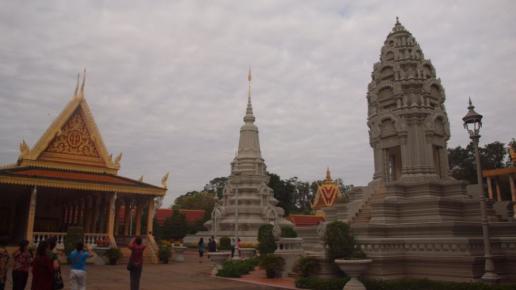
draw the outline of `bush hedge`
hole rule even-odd
[[[258,231],[258,250],[260,254],[261,255],[265,255],[274,253],[274,252],[277,248],[274,237],[273,232],[273,226],[269,224],[261,225]]]
[[[369,290],[512,290],[516,289],[516,285],[488,285],[481,283],[468,283],[446,282],[433,281],[425,279],[403,279],[399,280],[392,280],[388,281],[376,280],[362,280],[365,286]],[[300,277],[295,281],[296,287],[305,289],[320,290],[341,290],[345,284],[349,279],[348,277],[338,278],[332,278],[326,279],[314,277]]]
[[[297,238],[298,236],[297,232],[295,230],[292,226],[283,226],[285,227],[281,227],[281,237],[288,238]]]
[[[467,283],[449,282],[433,281],[425,279],[403,279],[399,280],[384,281],[376,280],[366,280],[362,281],[368,290],[443,290],[512,290],[516,289],[516,285],[489,285],[481,283]]]
[[[216,275],[223,277],[229,277],[238,278],[252,271],[258,264],[258,260],[254,258],[243,260],[230,260],[223,263],[223,268],[218,271]]]
[[[272,254],[267,254],[267,255],[260,257],[260,264],[259,262],[260,267],[266,271],[266,274],[267,278],[274,278],[281,277],[281,275],[284,269],[285,265],[285,261],[282,257]]]
[[[314,277],[299,277],[295,282],[295,286],[298,288],[317,290],[339,290],[343,289],[344,285],[349,281],[349,277],[337,278],[330,278],[326,279]],[[367,288],[369,290],[373,289]]]
[[[320,262],[314,257],[301,257],[296,263],[294,266],[294,272],[298,274],[302,277],[306,277],[313,276],[319,273],[321,268]]]

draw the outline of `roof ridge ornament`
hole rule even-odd
[[[78,96],[79,89],[80,77],[80,73],[77,73],[77,77],[76,86],[74,91],[74,95],[75,97]]]
[[[83,76],[81,85],[78,97],[79,97],[83,98],[84,96],[84,90],[86,79],[86,68],[84,68],[83,72]]]
[[[168,184],[169,172],[165,172],[167,173],[162,177],[161,181],[161,185],[165,188],[168,188]]]

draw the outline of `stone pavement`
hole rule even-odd
[[[181,263],[172,262],[166,265],[161,264],[157,265],[144,265],[141,283],[141,290],[167,290],[171,289],[178,290],[191,290],[195,289],[204,290],[267,290],[280,289],[273,287],[249,284],[231,280],[211,277],[210,272],[212,268],[212,264],[205,256],[200,264],[198,258],[193,251],[188,251],[185,257],[185,262]],[[122,290],[129,289],[129,275],[125,265],[109,266],[92,266],[87,266],[87,290]],[[63,277],[65,280],[65,290],[70,290],[70,284],[68,280],[69,274],[69,266],[63,266]],[[13,289],[9,281],[5,289]],[[29,283],[26,289],[30,289],[30,280]],[[9,280],[11,276],[9,272]]]

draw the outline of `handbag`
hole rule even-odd
[[[130,271],[134,270],[136,268],[134,264],[133,264],[131,260],[130,259],[127,265],[127,270]]]
[[[61,273],[61,269],[59,267],[58,269],[54,271],[53,288],[55,290],[63,289],[64,288],[64,284]]]

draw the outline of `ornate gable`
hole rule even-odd
[[[17,164],[24,166],[25,165],[76,170],[95,172],[105,172],[116,174],[119,168],[120,164],[121,154],[114,163],[103,142],[88,105],[84,97],[84,79],[83,84],[80,89],[76,88],[75,95],[72,99],[31,150],[24,140],[20,146],[20,156]]]

